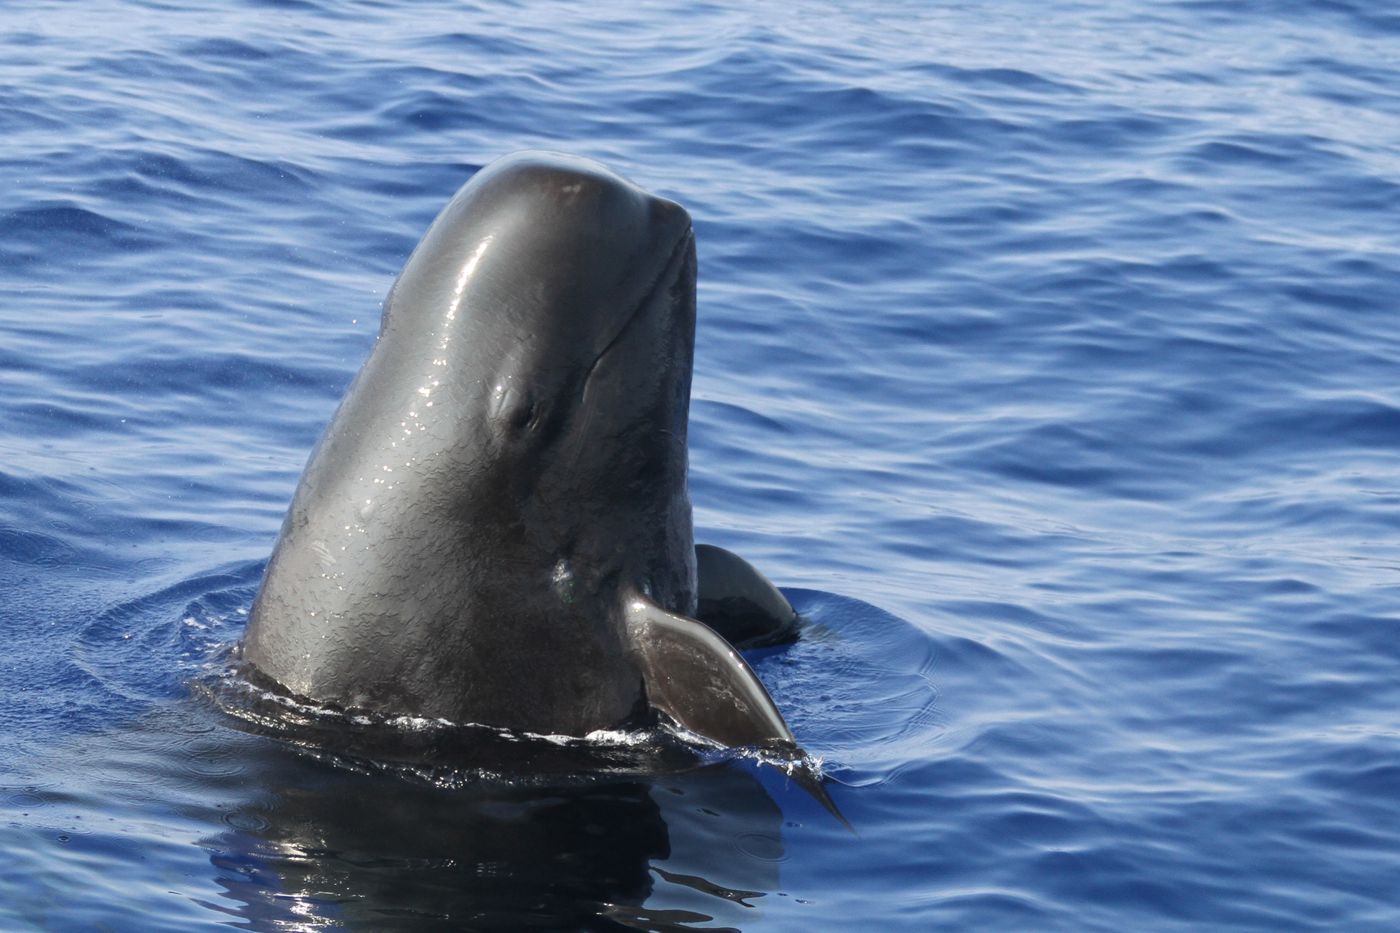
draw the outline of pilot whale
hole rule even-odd
[[[695,325],[695,246],[690,217],[677,203],[647,193],[593,161],[528,151],[485,166],[453,197],[418,244],[386,298],[378,340],[309,458],[255,599],[240,654],[255,676],[293,695],[332,707],[480,724],[529,733],[581,736],[638,722],[658,711],[689,731],[726,746],[796,745],[785,720],[734,644],[779,640],[793,633],[797,615],[776,588],[746,561],[728,551],[694,543],[687,479],[687,430]]]

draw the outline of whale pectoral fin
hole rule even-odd
[[[788,601],[768,579],[744,559],[724,548],[697,543],[698,608],[697,617],[732,643],[746,648],[772,645],[794,640],[797,633],[797,615]]]
[[[641,664],[648,701],[686,729],[730,747],[778,744],[796,746],[795,739],[761,682],[738,652],[723,638],[700,621],[666,611],[647,598],[638,596],[628,600],[626,613],[629,635]]]

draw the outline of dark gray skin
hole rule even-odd
[[[416,248],[386,300],[379,340],[309,459],[255,603],[241,652],[257,672],[291,693],[333,706],[485,724],[534,733],[580,735],[629,723],[652,706],[701,735],[726,745],[791,744],[793,736],[762,686],[728,641],[694,618],[701,601],[746,615],[744,637],[790,630],[796,615],[772,586],[739,557],[715,549],[708,562],[724,568],[709,588],[698,578],[687,484],[687,426],[695,321],[695,250],[689,215],[677,204],[648,194],[592,162],[546,153],[522,153],[484,167],[448,204]]]

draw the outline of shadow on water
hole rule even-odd
[[[775,861],[749,858],[740,889],[697,876],[688,849],[753,834],[778,842],[782,813],[752,776],[731,767],[713,767],[660,784],[648,778],[612,779],[543,784],[482,779],[460,787],[441,787],[392,774],[359,772],[334,763],[270,749],[258,763],[257,794],[225,817],[226,830],[205,843],[228,905],[205,905],[238,917],[255,930],[337,928],[371,930],[484,929],[686,929],[713,922],[718,914],[753,908],[744,901],[774,890],[778,881]],[[680,806],[712,817],[707,831],[693,835],[672,830],[665,811]],[[660,899],[691,903],[651,903],[659,878],[670,891],[686,887],[694,897]],[[672,871],[654,863],[669,861],[680,867]]]

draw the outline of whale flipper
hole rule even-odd
[[[784,643],[795,639],[797,632],[797,615],[788,601],[766,577],[740,556],[717,546],[698,543],[695,547],[698,582],[698,618],[721,635],[733,645],[748,648]]]
[[[796,746],[796,741],[760,680],[736,650],[711,628],[697,620],[666,611],[645,596],[633,596],[626,604],[627,629],[642,671],[648,703],[690,731],[727,746]]]

